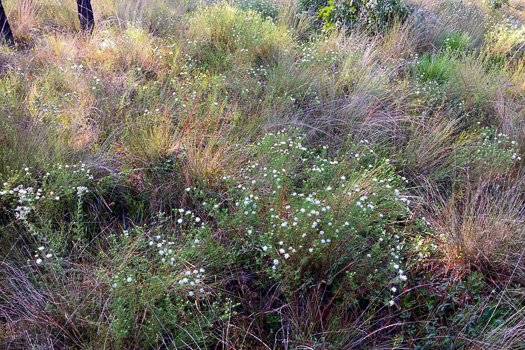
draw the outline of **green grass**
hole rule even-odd
[[[242,1],[213,3],[105,0],[93,3],[97,22],[92,36],[78,35],[74,1],[5,2],[17,45],[0,51],[0,347],[11,349],[43,348],[102,349],[479,349],[518,349],[525,340],[524,189],[523,156],[525,148],[523,62],[523,27],[513,12],[453,1],[416,2],[414,15],[402,22],[388,23],[380,34],[374,34],[364,22],[350,28],[318,29],[315,15],[301,12],[300,4],[290,1]]]

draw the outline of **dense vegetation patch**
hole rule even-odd
[[[73,21],[77,12],[53,2],[4,1],[17,47],[0,49],[0,348],[151,349],[354,349],[390,348],[442,349],[485,348],[519,349],[525,341],[524,262],[525,231],[523,157],[525,147],[524,32],[520,9],[504,3],[465,3],[452,0],[409,4],[401,1],[355,2],[283,2],[252,0],[203,4],[154,0],[146,2],[93,1],[96,25],[92,36],[77,34]]]

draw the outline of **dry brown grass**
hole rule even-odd
[[[13,35],[16,37],[29,39],[32,36],[39,31],[40,24],[39,19],[39,10],[40,12],[39,4],[34,0],[23,0],[13,3],[13,7],[9,8],[6,12],[8,13],[9,19],[12,23],[13,31]]]
[[[430,208],[425,215],[431,223],[441,244],[444,262],[448,269],[452,270],[461,275],[470,271],[481,270],[496,281],[518,280],[525,281],[525,224],[524,195],[523,191],[524,179],[502,178],[492,178],[488,177],[456,194],[449,198],[444,198],[442,194],[434,192],[428,202]]]
[[[399,161],[404,167],[404,173],[415,179],[420,179],[431,178],[435,181],[440,181],[449,176],[454,166],[454,150],[467,146],[469,141],[468,139],[463,139],[459,141],[455,141],[460,121],[449,117],[443,111],[439,111],[429,116],[413,117],[405,126],[404,138],[400,141],[405,144],[399,154]]]
[[[104,324],[96,321],[104,314],[98,314],[107,301],[107,292],[102,286],[96,275],[89,265],[70,266],[69,274],[76,275],[76,279],[68,280],[54,272],[50,273],[39,270],[27,271],[27,268],[0,262],[0,299],[1,303],[0,312],[0,327],[6,329],[6,333],[0,339],[2,346],[6,346],[10,349],[45,348],[62,348],[67,343],[82,346],[84,341],[82,333],[88,331],[94,336],[97,332],[96,328]],[[38,287],[33,279],[36,275],[41,282]],[[101,327],[98,331],[105,332]],[[35,328],[40,331],[34,333]]]
[[[401,59],[413,59],[415,54],[420,50],[422,45],[424,45],[424,33],[419,29],[417,27],[417,17],[412,17],[404,23],[395,23],[392,28],[382,39],[379,44],[381,55],[378,55],[379,60],[384,64],[398,64]]]

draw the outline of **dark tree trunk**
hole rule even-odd
[[[94,20],[93,12],[91,4],[91,0],[76,0],[78,9],[78,13],[80,25],[82,31],[87,31],[90,33],[93,31],[95,23]]]
[[[4,9],[0,0],[0,42],[1,42],[5,41],[8,45],[13,46],[14,46],[14,40],[13,35],[6,16]]]

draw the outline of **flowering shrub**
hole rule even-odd
[[[417,248],[414,243],[418,236],[412,231],[419,225],[411,213],[409,197],[403,194],[403,180],[394,174],[388,160],[382,159],[368,142],[362,141],[334,158],[329,158],[326,147],[310,149],[302,145],[302,138],[289,138],[286,133],[268,134],[259,144],[256,157],[242,173],[246,183],[239,185],[240,191],[235,203],[235,219],[222,218],[243,227],[246,233],[243,244],[260,253],[259,263],[272,276],[283,283],[289,294],[314,289],[330,290],[335,300],[346,305],[352,305],[365,300],[370,302],[378,298],[386,304],[393,304],[397,292],[407,284],[407,271],[415,261],[409,252]]]
[[[0,207],[7,218],[14,219],[17,224],[29,230],[36,245],[58,254],[71,247],[72,242],[83,239],[82,233],[83,217],[83,203],[85,198],[89,193],[94,178],[89,167],[83,163],[76,164],[56,164],[49,167],[47,171],[43,172],[27,167],[20,171],[12,171],[0,184]],[[59,226],[56,217],[69,217],[72,222],[71,229]],[[44,249],[40,249],[34,257],[37,264],[45,262],[42,255]],[[67,231],[64,235],[57,235],[55,231]]]
[[[119,236],[110,236],[111,248],[109,259],[115,267],[108,282],[112,294],[108,305],[115,317],[110,329],[121,345],[138,344],[142,347],[152,346],[161,337],[169,337],[174,344],[181,345],[191,343],[195,346],[205,344],[210,335],[213,323],[225,316],[229,318],[232,305],[226,303],[218,304],[205,268],[203,257],[210,255],[205,253],[210,247],[210,242],[201,238],[208,235],[209,228],[202,220],[189,210],[180,209],[175,227],[170,226],[163,215],[159,215],[158,220],[149,227],[138,227],[123,231]]]

